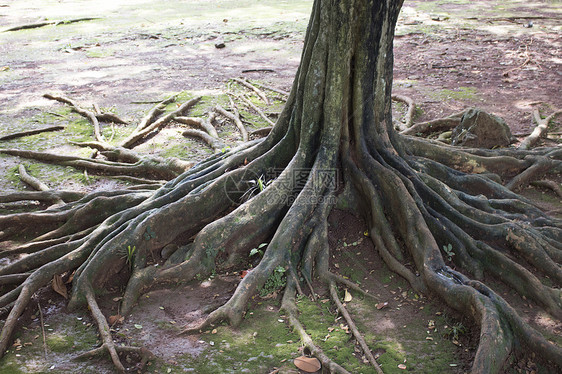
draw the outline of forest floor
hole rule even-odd
[[[0,137],[14,132],[58,124],[65,125],[65,130],[1,142],[0,147],[39,150],[87,157],[92,150],[70,146],[67,141],[85,141],[93,137],[89,123],[66,107],[42,97],[44,93],[60,93],[88,106],[94,103],[129,120],[139,120],[155,103],[178,92],[177,103],[195,96],[204,97],[188,115],[201,117],[217,104],[229,107],[226,91],[244,89],[228,80],[237,77],[289,91],[298,63],[312,1],[197,0],[156,2],[147,0],[115,1],[0,0]],[[477,107],[504,118],[519,140],[533,131],[532,108],[538,105],[545,116],[562,107],[562,9],[559,1],[406,0],[395,37],[395,67],[394,92],[416,100],[416,122],[442,117],[470,107]],[[145,370],[156,373],[271,373],[298,373],[291,360],[302,354],[298,336],[288,329],[275,288],[255,298],[245,321],[236,330],[223,325],[197,336],[177,336],[182,326],[229,297],[241,277],[237,274],[217,274],[199,285],[189,284],[166,290],[154,290],[143,296],[131,314],[113,328],[116,340],[146,347],[158,356]],[[331,267],[375,295],[377,302],[355,295],[347,304],[386,373],[466,373],[469,369],[480,332],[454,312],[426,295],[415,294],[403,280],[389,271],[374,249],[363,222],[351,213],[337,210],[330,216]],[[106,357],[77,362],[75,355],[98,345],[97,329],[87,310],[68,312],[64,298],[47,287],[38,293],[34,306],[21,317],[21,328],[10,351],[0,362],[0,373],[112,373],[114,368]],[[326,291],[317,286],[317,302],[301,297],[298,304],[304,326],[330,356],[356,374],[375,372],[363,362],[362,355],[328,301]],[[29,189],[17,176],[17,165],[23,163],[30,173],[52,188],[93,191],[124,186],[127,182],[74,169],[1,155],[0,160],[0,192]],[[172,124],[134,149],[140,153],[198,161],[213,153],[202,141],[181,137],[186,125]],[[561,345],[562,327],[532,302],[503,291],[502,283],[489,281],[534,326]],[[551,191],[530,187],[521,192],[546,210],[560,210],[562,203]],[[539,362],[527,357],[513,357],[506,373],[549,373]],[[222,119],[216,130],[227,145],[234,145],[241,141],[235,126]],[[118,314],[119,280],[102,303],[107,317]],[[103,125],[103,134],[117,143],[131,131],[131,125]],[[239,108],[250,130],[268,126],[252,109]],[[86,17],[97,19],[12,31],[1,32],[16,26],[43,22],[73,20]],[[549,127],[549,137],[540,144],[560,145],[561,120]],[[273,120],[284,103],[277,98],[270,106],[260,105]],[[0,214],[14,208],[0,205]],[[397,118],[405,110],[396,105]],[[181,289],[191,289],[187,298]]]

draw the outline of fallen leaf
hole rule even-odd
[[[344,302],[350,302],[352,299],[352,295],[347,291],[349,290],[345,289],[344,300]]]
[[[124,321],[124,317],[118,314],[117,315],[113,315],[108,317],[108,321],[110,325],[112,325],[116,323],[121,323]]]
[[[66,299],[68,299],[68,295],[66,287],[63,282],[62,277],[61,275],[54,275],[52,283],[52,286],[53,290],[62,296]]]
[[[73,271],[66,282],[64,283],[66,284],[70,284],[73,280],[75,273],[75,271]]]
[[[385,303],[378,303],[375,305],[378,310],[380,310],[388,306],[388,302],[383,302]]]
[[[319,361],[319,360],[313,357],[311,357],[301,356],[294,359],[294,363],[296,367],[305,372],[309,373],[313,373],[321,369],[321,365]]]

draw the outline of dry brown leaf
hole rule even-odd
[[[62,275],[54,275],[52,283],[52,286],[53,290],[62,296],[66,299],[68,299],[68,295],[66,287],[62,279]]]
[[[344,303],[345,301],[346,303],[351,301],[352,299],[352,295],[347,291],[349,290],[345,289],[344,299]]]
[[[313,373],[321,369],[321,364],[319,360],[313,357],[311,357],[301,356],[294,359],[294,363],[296,367],[308,373]]]
[[[124,321],[124,317],[118,314],[117,315],[113,315],[109,317],[108,316],[108,321],[110,325],[112,325],[116,323],[121,323]]]
[[[64,283],[66,284],[70,284],[72,282],[76,271],[73,271],[66,282]]]
[[[376,308],[379,310],[380,310],[386,307],[387,305],[388,307],[388,302],[383,302],[385,303],[380,303],[376,304]]]

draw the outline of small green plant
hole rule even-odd
[[[127,250],[124,256],[122,256],[126,258],[126,263],[128,264],[129,268],[132,268],[134,259],[134,255],[136,248],[136,246],[132,246],[131,248],[130,244],[128,247],[127,245]]]
[[[286,274],[285,276],[286,269],[279,265],[273,272],[267,280],[260,291],[260,297],[264,297],[278,290],[286,285]]]
[[[461,323],[459,322],[450,327],[450,329],[444,335],[445,337],[450,339],[454,341],[458,341],[459,337],[467,332],[467,331],[466,327]]]
[[[250,252],[249,256],[253,256],[257,254],[261,257],[264,253],[264,250],[261,249],[268,245],[268,243],[261,243],[257,248],[253,248]]]
[[[446,247],[445,245],[442,247],[447,257],[448,261],[452,261],[453,256],[454,258],[455,253],[454,253],[452,248],[452,244],[449,243]]]
[[[271,184],[272,180],[266,181],[266,180],[265,176],[261,175],[258,179],[252,180],[248,182],[250,186],[248,190],[243,194],[242,198],[241,198],[243,202],[250,200],[251,198],[264,190]]]
[[[152,238],[155,238],[156,236],[156,234],[152,230],[150,226],[147,226],[146,231],[144,234],[144,238],[147,242],[148,241]]]

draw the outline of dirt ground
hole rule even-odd
[[[67,124],[65,132],[4,142],[2,148],[20,148],[79,154],[84,152],[66,143],[92,135],[77,116],[41,96],[48,92],[61,93],[85,104],[94,102],[129,119],[138,119],[159,100],[184,90],[186,96],[203,95],[205,99],[197,111],[202,114],[219,100],[232,77],[243,77],[288,91],[297,68],[312,1],[180,0],[157,2],[146,0],[117,1],[0,0],[0,32],[18,25],[96,17],[92,20],[0,33],[0,136],[49,124]],[[412,97],[418,105],[415,122],[437,118],[475,106],[504,118],[515,135],[521,138],[532,132],[531,107],[538,105],[545,116],[562,107],[562,7],[560,1],[406,0],[395,37],[395,67],[394,92]],[[240,329],[221,326],[197,336],[177,336],[177,331],[211,307],[225,301],[240,279],[240,274],[218,274],[200,284],[186,284],[172,290],[155,290],[143,296],[135,310],[113,329],[116,341],[146,346],[158,356],[145,370],[156,373],[270,373],[279,367],[281,373],[297,373],[291,360],[302,353],[298,337],[287,328],[276,297],[257,297]],[[415,294],[403,280],[389,271],[374,250],[362,221],[351,214],[336,210],[330,218],[330,243],[333,254],[331,267],[375,295],[376,302],[354,295],[348,306],[387,373],[467,373],[478,341],[478,329],[429,297]],[[65,300],[50,289],[43,289],[36,299],[39,308],[30,308],[21,319],[22,330],[10,352],[0,362],[0,373],[110,373],[114,371],[107,357],[76,361],[74,356],[98,345],[96,330],[87,311],[66,311]],[[330,355],[346,362],[357,361],[353,373],[374,372],[362,362],[362,355],[348,338],[345,326],[325,302],[326,292],[319,287],[317,304],[305,298],[298,303],[305,323]],[[31,171],[53,188],[94,190],[122,185],[123,181],[91,176],[65,168],[24,161]],[[210,153],[202,143],[180,137],[181,127],[173,125],[138,148],[142,152],[164,155],[166,146],[181,150],[181,157],[197,161]],[[530,323],[561,345],[562,327],[532,303],[507,292],[502,293]],[[22,161],[14,157],[0,156],[0,191],[27,189],[17,178],[14,167]],[[532,357],[513,357],[505,373],[546,373],[550,370]],[[529,188],[522,192],[548,210],[561,209],[562,201],[549,191]],[[103,299],[107,317],[118,314],[119,284]],[[561,119],[549,128],[550,137],[541,144],[560,145]],[[221,133],[232,145],[240,140],[225,126]],[[124,358],[133,372],[136,358]],[[118,136],[129,128],[117,128]],[[498,291],[506,287],[495,281]]]

